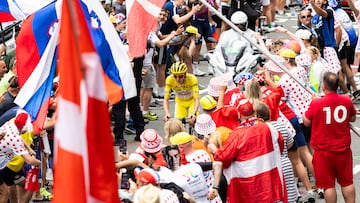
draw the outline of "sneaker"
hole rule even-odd
[[[269,33],[272,32],[276,31],[275,30],[275,27],[264,27],[264,30]]]
[[[205,76],[206,73],[199,70],[195,70],[197,71],[194,71],[194,75],[198,77],[202,77]]]
[[[40,194],[44,197],[46,197],[50,199],[54,197],[53,196],[50,192],[47,191],[45,187],[41,187],[40,190]]]
[[[310,203],[316,202],[315,201],[315,195],[313,191],[309,192],[308,192],[306,199],[308,200],[305,202]]]
[[[352,97],[353,95],[353,100],[357,100],[360,96],[360,90],[355,90],[357,91],[353,92]]]
[[[159,107],[159,104],[155,101],[153,102],[151,102],[149,106],[152,107],[157,108],[155,107]]]
[[[155,113],[147,112],[146,114],[142,114],[144,115],[142,116],[150,121],[154,121],[158,119],[158,117]]]
[[[130,134],[136,134],[136,129],[131,125],[127,125],[125,129],[125,133]]]
[[[319,198],[324,199],[324,189],[323,188],[319,188],[318,187],[317,192],[319,196]]]
[[[162,105],[164,100],[164,99],[163,95],[161,98],[159,95],[159,97],[155,99],[155,103],[159,105]]]
[[[304,203],[305,201],[304,197],[300,196],[298,196],[298,200],[297,198],[296,203]]]

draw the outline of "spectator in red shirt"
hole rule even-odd
[[[336,74],[330,72],[326,72],[323,77],[322,89],[325,94],[323,98],[313,100],[303,118],[304,125],[311,126],[311,137],[310,144],[314,150],[313,161],[316,183],[316,187],[325,189],[324,195],[326,202],[337,202],[337,197],[335,183],[336,179],[342,188],[342,192],[345,202],[350,202],[355,203],[355,190],[353,182],[352,163],[352,152],[350,147],[351,141],[350,126],[350,122],[354,122],[356,118],[356,110],[351,100],[347,96],[339,95],[335,92],[338,88],[338,78]]]

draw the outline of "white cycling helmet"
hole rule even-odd
[[[231,17],[231,22],[235,24],[236,25],[240,24],[244,24],[247,23],[248,19],[247,15],[243,12],[241,11],[237,11],[233,13]]]

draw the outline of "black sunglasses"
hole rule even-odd
[[[301,16],[301,19],[309,18],[313,17],[311,15],[307,15],[305,16]]]

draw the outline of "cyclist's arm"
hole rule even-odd
[[[164,118],[165,120],[171,117],[170,115],[169,106],[169,102],[171,89],[170,82],[170,78],[169,78],[170,76],[169,75],[166,79],[164,93],[164,99],[163,106],[165,115]]]
[[[192,92],[193,90],[194,106],[193,113],[195,116],[198,111],[199,105],[200,105],[200,101],[198,81],[196,77],[194,77],[193,81]]]

